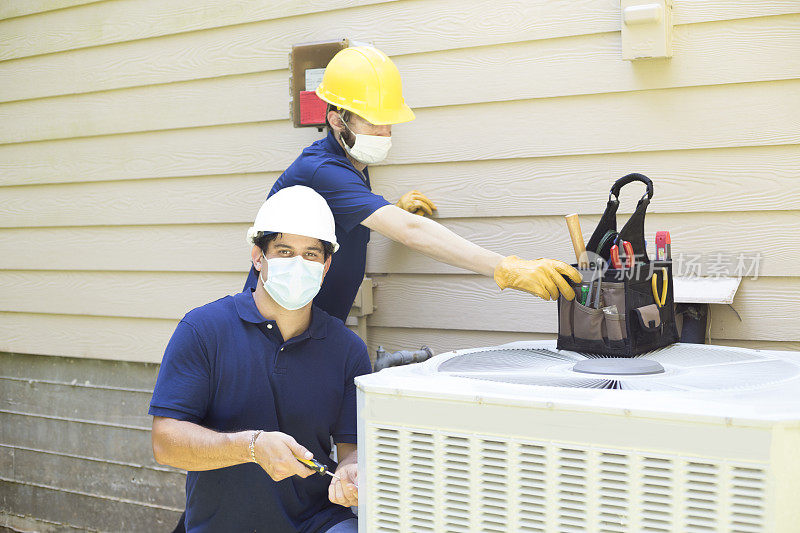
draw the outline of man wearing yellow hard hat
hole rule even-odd
[[[390,58],[376,48],[359,46],[343,49],[329,62],[316,94],[328,104],[326,120],[329,127],[328,136],[308,146],[273,185],[270,195],[286,187],[300,185],[311,187],[326,199],[335,217],[337,239],[341,248],[334,258],[321,290],[314,300],[316,305],[342,320],[346,318],[365,273],[367,243],[373,230],[439,261],[492,277],[501,289],[508,287],[528,292],[546,300],[556,299],[560,293],[568,299],[574,298],[574,293],[564,277],[580,282],[580,273],[566,263],[550,259],[523,260],[515,256],[504,257],[470,242],[430,219],[415,215],[431,214],[437,207],[417,190],[406,193],[395,206],[371,190],[368,166],[385,160],[391,145],[391,125],[413,120],[416,116],[403,100],[400,73]],[[245,287],[256,287],[258,273],[252,268]]]

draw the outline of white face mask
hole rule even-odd
[[[280,305],[288,310],[297,310],[308,304],[320,290],[324,272],[324,264],[304,259],[300,256],[295,256],[290,258],[282,257],[268,259],[264,257],[267,264],[267,279],[262,281],[264,287],[268,294]]]
[[[385,160],[392,145],[391,137],[353,133],[342,118],[345,127],[355,136],[355,142],[352,147],[348,146],[347,141],[342,143],[346,152],[353,158],[361,163],[369,165],[379,163]]]

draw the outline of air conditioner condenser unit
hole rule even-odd
[[[630,533],[648,532],[800,532],[800,354],[681,343],[629,360],[596,359],[555,349],[555,342],[539,341],[449,352],[421,364],[392,368],[358,378],[359,532],[577,532]]]

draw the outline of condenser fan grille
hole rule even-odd
[[[437,373],[466,378],[526,385],[579,388],[642,390],[660,391],[679,390],[687,391],[749,389],[761,387],[796,378],[800,372],[798,366],[787,361],[773,359],[751,350],[741,351],[730,348],[715,346],[677,344],[637,357],[660,363],[666,370],[660,374],[596,376],[572,370],[576,362],[597,357],[590,355],[539,347],[487,348],[463,351],[439,363],[434,369]]]
[[[571,352],[551,350],[542,348],[522,349],[493,349],[489,348],[470,351],[449,359],[439,365],[439,371],[455,372],[464,371],[497,371],[509,369],[528,369],[541,368],[554,361],[563,362],[578,361],[584,357]]]

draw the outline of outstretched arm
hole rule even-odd
[[[377,210],[363,221],[363,225],[434,259],[448,264],[488,276],[492,276],[495,268],[503,258],[500,254],[485,249],[461,237],[435,221],[425,217],[414,215],[394,205],[387,205]]]
[[[577,283],[582,279],[577,270],[563,262],[551,259],[523,260],[513,256],[505,257],[481,247],[459,236],[435,221],[424,217],[413,215],[393,205],[387,205],[377,210],[363,221],[363,225],[436,260],[480,274],[493,277],[501,289],[508,287],[528,292],[547,300],[557,298],[560,293],[569,300],[574,299],[574,292],[563,276],[568,277]]]

